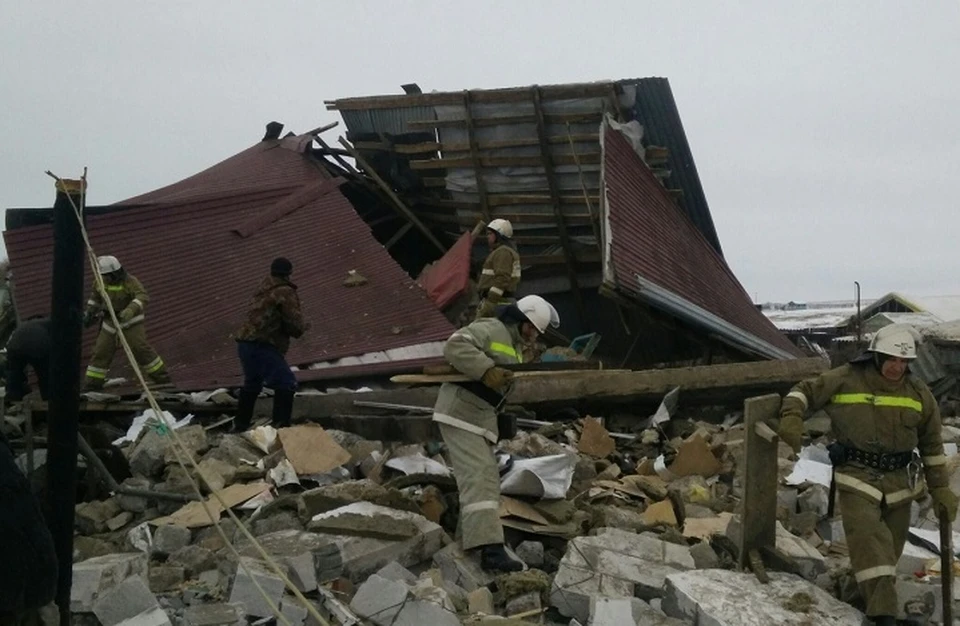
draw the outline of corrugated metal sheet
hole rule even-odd
[[[604,136],[604,176],[612,269],[617,287],[627,294],[639,295],[639,276],[769,344],[790,354],[801,356],[800,352],[755,306],[724,260],[692,222],[676,205],[621,134],[607,127]]]
[[[671,173],[666,182],[669,187],[679,189],[683,192],[679,202],[697,228],[717,252],[722,256],[722,250],[692,154],[668,80],[664,78],[644,78],[636,82],[636,103],[634,109],[634,118],[643,125],[649,144],[668,147],[667,164]]]
[[[183,388],[200,388],[237,383],[240,371],[230,334],[239,328],[257,286],[276,255],[292,259],[304,313],[313,328],[300,340],[294,341],[287,359],[294,365],[303,365],[446,339],[454,330],[425,294],[377,241],[332,180],[321,195],[315,184],[327,175],[314,167],[310,157],[279,148],[265,150],[259,145],[183,182],[138,198],[159,198],[152,204],[88,218],[88,230],[96,252],[117,255],[130,272],[143,282],[151,297],[147,312],[147,330],[151,341],[170,367],[175,382]],[[15,298],[21,316],[48,313],[50,298],[51,226],[40,225],[4,232],[15,278]],[[342,284],[352,269],[367,279],[367,285],[350,288]],[[309,186],[308,201],[291,211],[289,198]],[[96,332],[85,332],[84,357],[86,361]],[[253,224],[263,226],[243,238],[236,229]],[[125,367],[116,369],[110,375],[126,375]],[[263,189],[256,189],[257,171],[263,174],[259,179]],[[265,215],[274,219],[257,223]],[[88,269],[86,286],[92,285]]]

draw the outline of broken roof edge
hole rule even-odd
[[[762,339],[746,331],[676,294],[644,278],[638,274],[634,275],[640,289],[632,296],[697,327],[705,328],[735,347],[747,353],[762,356],[769,359],[785,360],[798,358],[796,355],[777,347]]]

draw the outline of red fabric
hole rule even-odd
[[[467,232],[453,245],[443,257],[423,270],[418,279],[418,284],[423,288],[434,303],[440,310],[444,310],[465,293],[469,286],[471,254],[473,242],[472,234]]]

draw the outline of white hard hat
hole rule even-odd
[[[545,332],[548,326],[554,327],[558,327],[560,323],[559,316],[555,308],[551,304],[541,297],[536,295],[531,295],[524,297],[517,301],[517,307],[537,329],[541,333]]]
[[[917,358],[917,341],[920,334],[911,326],[903,324],[893,324],[882,328],[875,333],[867,349],[872,352],[909,360]]]
[[[101,275],[109,274],[113,272],[119,271],[122,267],[118,259],[113,256],[100,256],[98,259],[98,268]]]
[[[511,223],[507,220],[498,218],[490,221],[487,226],[487,229],[495,231],[501,236],[507,238],[513,238],[513,229]]]

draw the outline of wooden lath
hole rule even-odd
[[[472,161],[480,203],[480,210],[485,222],[489,223],[491,219],[487,195],[486,184],[481,166],[482,160],[479,153],[474,122],[472,114],[471,99],[470,91],[466,89],[463,93],[463,103],[465,114],[465,120],[468,136],[468,141],[471,155],[469,160]],[[411,162],[411,168],[417,169],[413,164],[421,162]]]
[[[482,156],[478,154],[465,157],[459,157],[419,160],[413,160],[408,163],[412,170],[428,170],[444,168],[470,168],[479,169],[485,167],[534,167],[542,165],[543,161],[542,157],[536,156]],[[554,165],[578,165],[578,159],[572,155],[555,155],[551,157]],[[579,164],[599,164],[601,157],[599,152],[579,154]]]
[[[358,141],[353,144],[356,149],[370,151],[386,151],[398,154],[407,154],[411,155],[441,152],[470,152],[470,142],[424,142],[413,144],[393,144],[385,142],[367,141]],[[507,139],[477,142],[477,148],[482,151],[521,147],[528,147],[539,146],[539,140],[535,138],[512,138]],[[575,143],[598,143],[598,133],[585,134],[581,133],[570,135]],[[549,143],[556,145],[566,144],[568,140],[566,136],[550,136]]]

